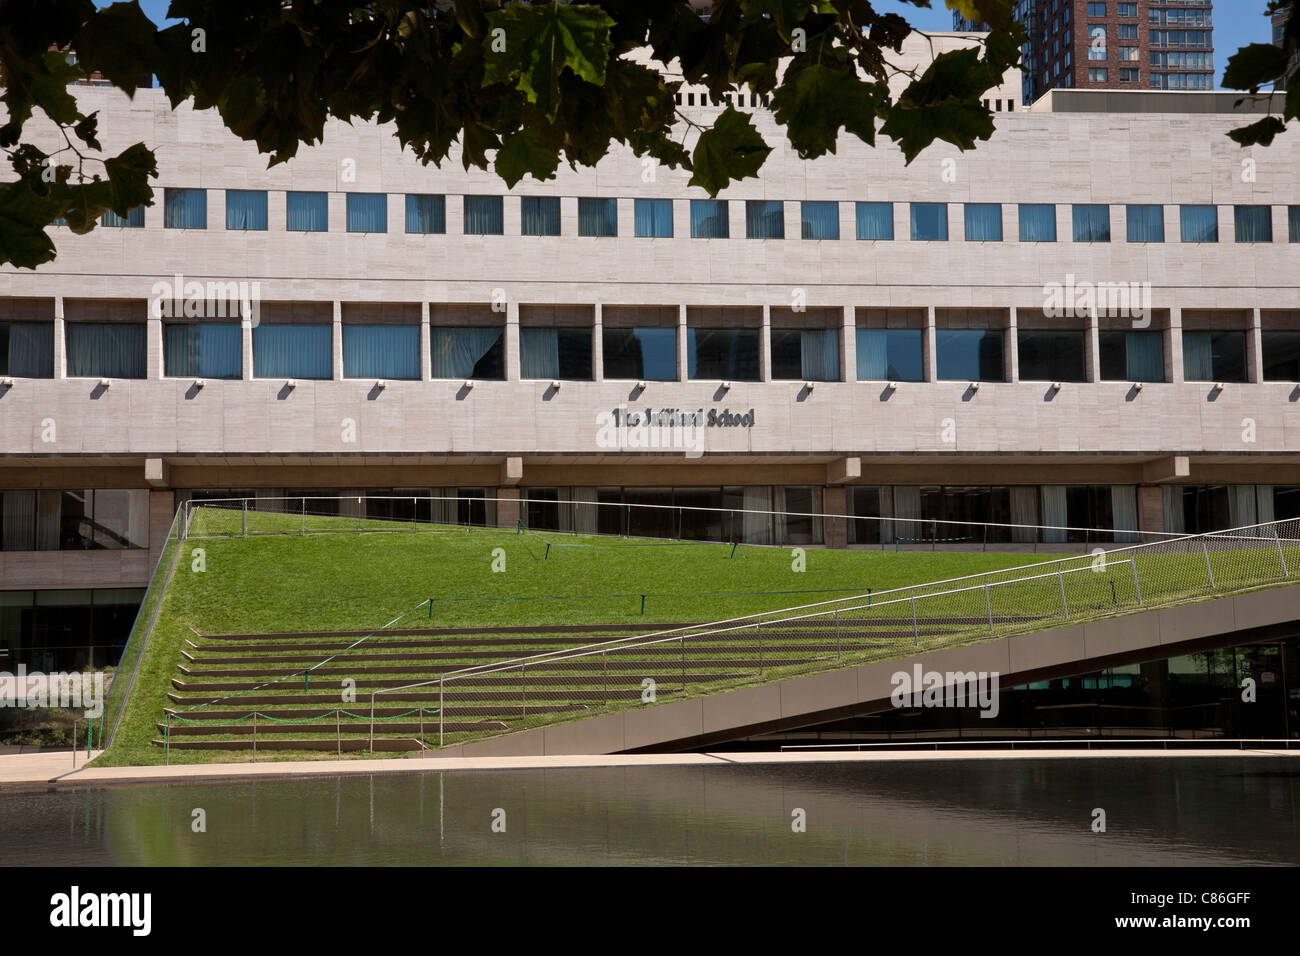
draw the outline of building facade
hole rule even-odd
[[[1031,104],[1050,89],[1117,89],[1210,90],[1214,88],[1213,0],[1021,0],[1015,12],[1028,31],[1028,41],[1022,49],[1024,101]]]
[[[651,166],[616,146],[597,167],[507,189],[489,172],[420,166],[382,126],[330,124],[324,144],[273,170],[212,113],[170,108],[160,90],[75,89],[84,109],[98,111],[106,150],[143,140],[158,149],[158,202],[79,237],[56,227],[57,260],[34,270],[0,269],[0,645],[35,667],[56,660],[100,663],[120,645],[179,502],[196,497],[349,496],[338,508],[385,516],[403,508],[379,496],[428,497],[419,516],[513,526],[520,521],[575,530],[851,546],[909,543],[908,523],[931,519],[1091,530],[997,532],[1006,546],[1133,540],[1140,533],[1191,532],[1300,515],[1300,198],[1294,137],[1243,153],[1225,134],[1248,120],[1224,95],[1055,92],[1030,109],[998,112],[994,138],[966,154],[939,142],[908,167],[894,147],[844,139],[835,155],[799,161],[760,101],[736,93],[774,149],[759,179],[737,182],[715,199],[687,185],[689,173]],[[552,507],[569,500],[848,516],[687,529],[618,511]],[[724,107],[684,89],[682,110],[706,120]],[[1017,76],[992,95],[1014,99]]]

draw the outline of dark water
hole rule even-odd
[[[606,864],[1007,865],[1300,864],[1300,768],[1293,759],[1245,757],[1232,758],[933,761],[428,773],[228,783],[152,785],[50,793],[0,793],[0,864],[222,865],[227,864],[344,865]],[[1106,811],[1106,832],[1092,832],[1094,807]],[[196,808],[206,814],[206,833],[191,830]],[[806,833],[792,830],[796,808],[806,815]]]

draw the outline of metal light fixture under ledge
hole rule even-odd
[[[284,384],[285,389],[291,390],[295,389],[297,384],[295,379],[287,379]]]
[[[199,378],[194,380],[193,386],[195,390],[200,390],[204,388],[206,383],[204,379]]]
[[[723,380],[720,383],[719,389],[724,392],[729,391],[732,386],[730,381]]]
[[[463,382],[463,388],[466,390],[473,390],[475,382],[471,379],[468,379]]]
[[[815,385],[815,381],[808,380],[803,383],[804,389],[809,392],[813,391]]]
[[[111,380],[108,378],[101,378],[99,381],[99,387],[107,389],[111,386]]]
[[[980,388],[980,382],[976,381],[971,381],[968,386],[969,390],[973,392],[977,392]]]
[[[377,390],[382,390],[386,388],[386,380],[376,380],[374,387]]]

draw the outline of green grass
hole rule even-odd
[[[425,526],[416,535],[404,524],[365,521],[364,528],[401,527],[398,533],[355,533],[355,518],[308,518],[309,530],[323,532],[300,537],[300,516],[250,512],[251,537],[192,537],[242,531],[240,514],[199,509],[180,550],[173,579],[163,595],[160,614],[114,743],[101,762],[116,765],[159,763],[162,755],[152,744],[184,641],[205,634],[323,630],[378,630],[397,617],[395,627],[608,624],[644,625],[647,633],[660,623],[705,622],[996,569],[1017,567],[1046,558],[1035,555],[806,549],[806,571],[794,571],[792,549],[693,543]],[[172,752],[173,761],[233,759],[224,755]],[[505,572],[492,571],[496,548],[504,552]],[[418,605],[434,597],[433,613]],[[574,644],[602,638],[583,635]]]

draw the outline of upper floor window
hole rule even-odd
[[[1102,381],[1165,382],[1163,346],[1163,333],[1159,331],[1110,331],[1104,330],[1099,332],[1100,377]]]
[[[858,240],[894,240],[893,204],[889,202],[857,202],[856,207],[856,234]]]
[[[1271,207],[1266,205],[1239,205],[1234,207],[1235,235],[1236,242],[1273,242],[1271,215]]]
[[[1182,205],[1180,209],[1181,241],[1187,243],[1218,243],[1218,208],[1212,205]]]
[[[387,233],[387,194],[348,193],[346,197],[346,227],[348,232],[361,233]]]
[[[1089,82],[1102,83],[1108,82],[1108,69],[1104,68],[1089,68]]]
[[[1184,330],[1182,336],[1184,363],[1184,377],[1186,381],[1212,381],[1243,382],[1247,381],[1246,366],[1246,337],[1244,331],[1206,331]]]
[[[14,322],[0,321],[0,375],[24,378],[53,378],[54,326],[53,321],[43,322]]]
[[[1105,17],[1107,13],[1106,9],[1107,5],[1105,2],[1088,2],[1086,5],[1086,12],[1089,17]]]
[[[430,326],[432,378],[440,379],[504,380],[505,374],[504,329],[497,327],[450,327]]]
[[[753,239],[784,239],[784,203],[778,200],[748,200],[745,205],[746,219],[746,237]]]
[[[602,330],[602,345],[605,379],[672,381],[677,379],[677,358],[676,329],[668,327],[646,327],[624,328],[604,326]]]
[[[1077,330],[1053,330],[1019,329],[1017,335],[1017,348],[1019,363],[1020,378],[1025,381],[1057,381],[1080,382],[1086,381],[1085,367],[1085,332]]]
[[[207,322],[163,323],[163,375],[169,377],[196,377],[216,379],[239,379],[242,375],[242,330],[239,322]]]
[[[1109,206],[1103,205],[1075,204],[1073,208],[1073,237],[1075,242],[1110,242]]]
[[[689,327],[687,333],[688,379],[713,379],[747,381],[759,381],[760,330],[756,328],[741,328],[713,329]]]
[[[446,201],[444,195],[424,194],[407,194],[405,198],[406,234],[444,234],[446,230]]]
[[[261,322],[253,328],[253,353],[254,375],[259,378],[316,379],[324,380],[332,378],[332,326],[324,323],[273,323]]]
[[[728,207],[728,200],[707,199],[703,200],[692,199],[690,207],[691,219],[691,238],[729,238]]]
[[[67,373],[69,377],[144,379],[147,374],[147,344],[146,322],[66,322],[65,327],[67,358]]]
[[[389,324],[346,324],[342,325],[343,371],[344,378],[365,378],[405,380],[418,380],[420,376],[420,327],[413,325]]]
[[[267,192],[262,190],[239,190],[229,189],[225,191],[226,213],[226,229],[231,230],[241,230],[264,231],[268,229]]]
[[[966,203],[965,208],[965,240],[970,241],[1003,241],[1002,208],[1000,204],[992,203]]]
[[[1300,206],[1293,205],[1288,207],[1288,232],[1289,242],[1295,243],[1300,242]]]
[[[801,205],[801,238],[806,239],[839,240],[839,218],[838,203],[831,201],[803,201]]]
[[[1261,335],[1261,343],[1264,381],[1300,382],[1300,331],[1288,331],[1264,330]]]
[[[858,328],[856,332],[856,351],[857,379],[861,381],[921,381],[923,377],[922,342],[922,331],[918,329],[874,329]]]
[[[617,202],[615,198],[584,198],[578,198],[578,214],[579,236],[588,237],[617,237],[618,231]]]
[[[1003,332],[999,329],[938,329],[936,333],[936,369],[938,379],[942,381],[981,381],[1000,382],[1005,380],[1003,345]]]
[[[551,379],[588,380],[592,378],[592,347],[593,331],[591,327],[521,327],[520,334],[521,377],[525,379]]]
[[[164,188],[164,228],[207,229],[207,198],[205,189],[191,188],[169,188]]]
[[[1159,205],[1128,205],[1126,210],[1127,226],[1127,242],[1164,242],[1163,206]]]
[[[635,199],[634,204],[635,237],[669,238],[673,237],[673,207],[671,199]]]
[[[1134,2],[1117,2],[1117,16],[1124,18],[1136,18],[1138,15],[1138,3]]]
[[[463,232],[468,235],[503,235],[503,198],[499,196],[477,196],[465,195],[463,199]]]
[[[128,211],[127,215],[123,217],[110,210],[103,213],[100,219],[101,226],[112,227],[143,228],[145,224],[145,206],[136,206]]]
[[[557,236],[561,235],[560,212],[560,197],[521,197],[521,234],[531,236]]]
[[[288,231],[319,232],[328,231],[328,201],[326,192],[301,192],[291,191],[286,194],[286,227]]]
[[[780,380],[839,381],[839,368],[838,329],[780,329],[772,328],[771,333],[771,379]]]
[[[1117,26],[1117,37],[1121,40],[1138,40],[1138,28],[1136,24],[1121,24]]]
[[[948,237],[947,203],[919,203],[913,202],[910,207],[911,231],[911,240],[931,240],[946,241]]]
[[[1056,216],[1056,207],[1051,204],[1019,204],[1019,236],[1021,242],[1053,242],[1057,241]]]

